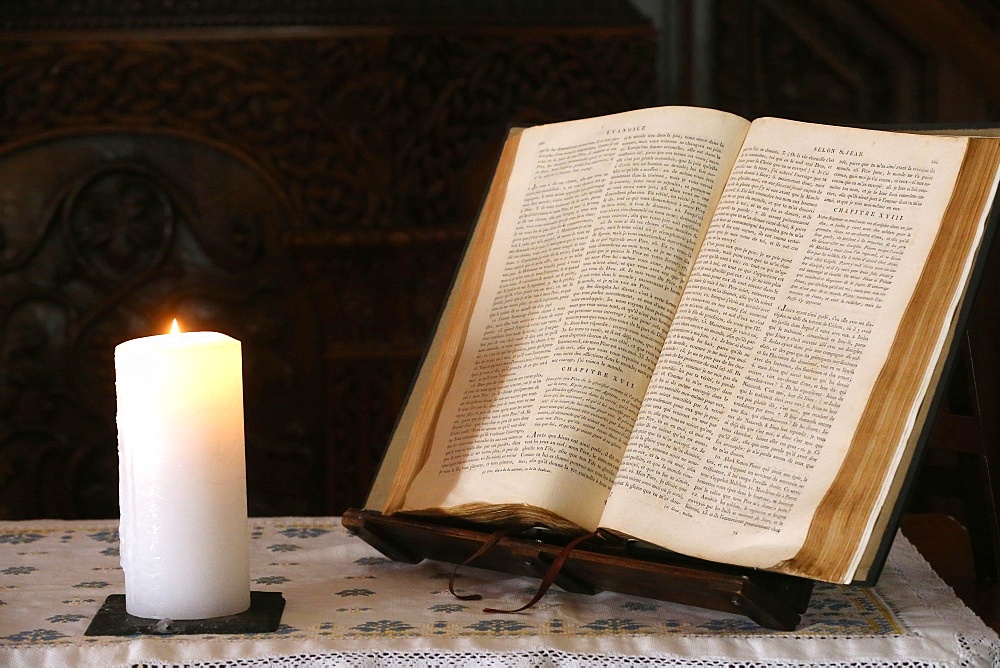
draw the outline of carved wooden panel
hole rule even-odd
[[[117,476],[113,348],[124,339],[164,332],[173,316],[189,327],[227,332],[243,341],[249,460],[254,462],[249,486],[265,490],[272,472],[291,460],[299,462],[301,486],[288,488],[284,507],[306,509],[321,502],[323,452],[307,446],[320,432],[321,379],[315,361],[322,351],[316,323],[316,306],[305,292],[294,289],[298,276],[281,244],[282,223],[301,222],[301,216],[253,166],[212,146],[179,136],[85,133],[11,147],[0,156],[0,198],[5,218],[0,246],[0,404],[4,515],[110,512],[117,502]]]
[[[700,7],[711,15],[708,44],[713,65],[701,87],[711,90],[712,104],[750,118],[771,114],[815,122],[862,124],[994,121],[1000,110],[1000,91],[994,83],[1000,79],[1000,55],[995,46],[1000,33],[997,8],[982,0],[917,0],[905,3],[889,0],[749,0],[745,2],[713,1]]]
[[[39,3],[0,7],[0,517],[97,517],[117,514],[117,465],[112,354],[114,345],[127,338],[162,332],[174,314],[189,328],[217,329],[243,340],[250,512],[256,514],[333,514],[362,502],[441,304],[508,125],[593,115],[653,104],[654,34],[625,2],[589,3],[539,2],[534,13],[504,11],[504,3],[373,2],[364,9],[354,2],[232,3],[172,3],[172,14],[160,3]]]

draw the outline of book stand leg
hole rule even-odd
[[[623,540],[587,542],[571,552],[554,583],[566,591],[590,595],[606,590],[743,615],[765,628],[794,631],[808,605],[813,585],[811,580],[691,559],[633,541]],[[410,563],[431,559],[454,564],[462,563],[490,538],[490,534],[480,530],[397,516],[384,516],[375,511],[349,509],[344,514],[343,525],[392,560]],[[502,538],[471,565],[518,576],[541,577],[562,549],[555,535],[537,532]]]
[[[936,419],[913,502],[919,512],[935,505],[934,496],[961,498],[962,506],[959,511],[969,532],[977,580],[984,585],[1000,581],[1000,348],[997,344],[997,334],[1000,330],[1000,246],[995,239],[989,250],[969,313],[966,327],[959,340],[947,393]]]
[[[1000,403],[1000,396],[996,384],[1000,379],[1000,361],[990,332],[985,335],[970,325],[970,330],[964,337],[950,386],[951,394],[938,414],[931,435],[927,460],[923,463],[913,504],[918,512],[934,506],[933,497],[937,495],[960,498],[969,535],[977,579],[984,584],[1000,581],[1000,463],[1000,421],[996,408]]]

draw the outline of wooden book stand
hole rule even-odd
[[[967,301],[959,325],[966,325],[951,352],[949,368],[940,383],[951,392],[938,394],[940,401],[930,423],[924,451],[959,454],[959,476],[979,579],[990,583],[1000,578],[1000,348],[996,343],[1000,325],[1000,246],[993,244],[978,266],[979,284],[974,299]],[[623,539],[614,541],[596,540],[582,544],[571,552],[554,582],[567,591],[588,594],[608,590],[743,615],[764,627],[794,631],[807,607],[814,583],[810,580],[692,559],[645,544]],[[347,510],[342,524],[392,560],[415,563],[427,558],[461,565],[494,537],[489,533],[473,528],[396,516],[383,516],[374,510]],[[564,548],[556,534],[539,532],[503,537],[470,564],[514,575],[541,577]],[[894,536],[903,505],[926,453],[919,453],[911,467],[885,543],[885,551]],[[1000,211],[992,211],[987,236],[993,237]],[[933,457],[922,468],[933,469]],[[917,482],[918,491],[929,483]]]
[[[603,590],[613,591],[743,615],[764,627],[781,630],[794,630],[808,605],[813,586],[811,580],[695,560],[631,540],[593,540],[582,544],[570,552],[554,583],[566,591],[591,595]],[[397,516],[384,516],[376,511],[348,509],[343,516],[343,525],[392,560],[410,563],[431,559],[456,564],[462,564],[491,538],[490,532]],[[527,533],[504,537],[469,565],[520,576],[542,577],[563,547],[555,534],[532,530]]]

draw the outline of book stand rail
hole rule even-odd
[[[691,559],[632,540],[594,540],[582,544],[571,552],[554,583],[569,592],[591,595],[606,590],[743,615],[763,627],[780,630],[795,630],[812,594],[813,580]],[[414,563],[429,559],[455,564],[462,564],[492,537],[490,533],[470,528],[399,516],[383,516],[378,511],[350,509],[344,512],[343,525],[388,558],[399,562]],[[504,537],[469,565],[514,575],[541,578],[562,549],[559,536],[543,530],[531,530],[527,533]]]

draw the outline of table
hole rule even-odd
[[[251,518],[251,569],[253,590],[282,592],[287,602],[280,627],[275,633],[193,636],[89,637],[83,633],[108,594],[123,592],[123,576],[119,566],[117,520],[0,522],[0,666],[134,665],[251,666],[493,665],[497,666],[590,665],[779,666],[831,665],[1000,666],[1000,639],[954,596],[902,534],[898,535],[877,588],[857,588],[818,584],[809,610],[795,633],[764,630],[742,617],[609,592],[587,597],[552,588],[535,608],[520,614],[486,614],[483,606],[515,608],[533,595],[538,582],[464,566],[455,582],[458,591],[482,593],[483,601],[458,601],[447,589],[452,566],[432,561],[414,565],[391,562],[345,530],[337,518]]]

